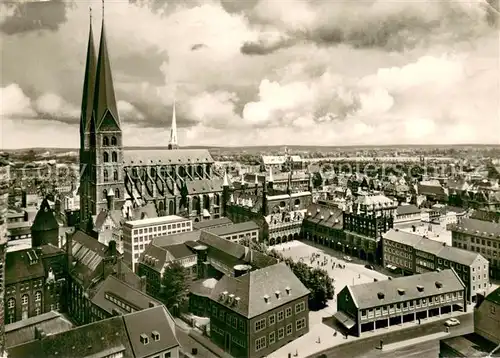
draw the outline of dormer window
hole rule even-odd
[[[279,299],[280,299],[281,292],[279,291],[275,291],[276,298]]]
[[[263,297],[265,302],[268,303],[270,302],[270,297],[268,295],[264,295]]]
[[[144,333],[143,332],[140,336],[140,342],[145,345],[147,345],[149,343],[149,339],[147,335]]]
[[[405,294],[405,290],[401,288],[398,288],[397,290],[399,295],[401,296]]]
[[[291,288],[289,287],[287,287],[285,288],[287,295],[290,295],[291,293]]]
[[[159,341],[160,339],[160,335],[158,331],[152,331],[152,334],[151,334],[153,341]]]
[[[435,283],[436,288],[441,289],[442,287],[443,286],[441,282],[437,281]]]
[[[382,292],[378,292],[377,295],[378,299],[379,299],[381,300],[385,298],[385,294]]]
[[[424,286],[420,285],[419,285],[415,288],[417,288],[418,292],[423,292],[424,290]]]

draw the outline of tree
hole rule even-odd
[[[249,237],[247,236],[239,241],[239,245],[240,244],[249,248],[252,250],[260,252],[266,254],[267,250],[267,247],[264,242],[259,243],[255,240],[253,240]]]
[[[182,307],[188,300],[188,277],[185,268],[177,262],[174,262],[165,268],[162,279],[162,288],[160,292],[160,299],[172,314],[177,314],[178,312],[176,308]]]
[[[326,305],[327,301],[333,299],[335,294],[332,279],[325,270],[319,268],[315,268],[310,271],[306,287],[311,291],[309,300],[309,304],[310,308],[314,309],[318,309],[323,307]]]

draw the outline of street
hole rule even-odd
[[[382,356],[386,357],[391,356],[397,357],[406,356],[419,352],[418,356],[425,357],[435,357],[435,355],[428,356],[422,353],[431,350],[430,343],[416,344],[386,353],[378,348],[382,339],[385,345],[403,341],[436,333],[445,331],[444,323],[449,317],[443,319],[414,326],[399,330],[390,330],[385,333],[369,335],[364,333],[361,337],[351,341],[308,356],[312,358],[357,357],[373,357]],[[456,317],[460,320],[461,324],[451,328],[447,338],[468,334],[474,331],[472,311]]]

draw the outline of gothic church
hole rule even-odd
[[[103,18],[98,54],[96,54],[93,38],[92,23],[90,26],[83,87],[80,124],[80,172],[81,228],[86,227],[91,219],[103,211],[121,211],[124,218],[131,209],[153,203],[159,215],[181,215],[196,221],[216,218],[221,215],[220,210],[223,180],[214,173],[214,161],[208,150],[179,149],[177,141],[177,124],[174,104],[168,150],[127,150],[123,146],[122,124],[119,117],[107,44],[104,20]]]

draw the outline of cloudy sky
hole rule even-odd
[[[167,145],[172,103],[176,99],[180,145],[312,145],[500,143],[498,0],[484,0],[201,0],[154,0],[131,3],[124,0],[106,2],[106,28],[119,109],[123,126],[125,145]],[[89,5],[93,8],[93,25],[96,44],[101,33],[101,2],[54,0],[36,4],[1,6],[0,11],[0,42],[2,46],[0,88],[0,148],[39,147],[78,147],[78,126],[89,18]]]

